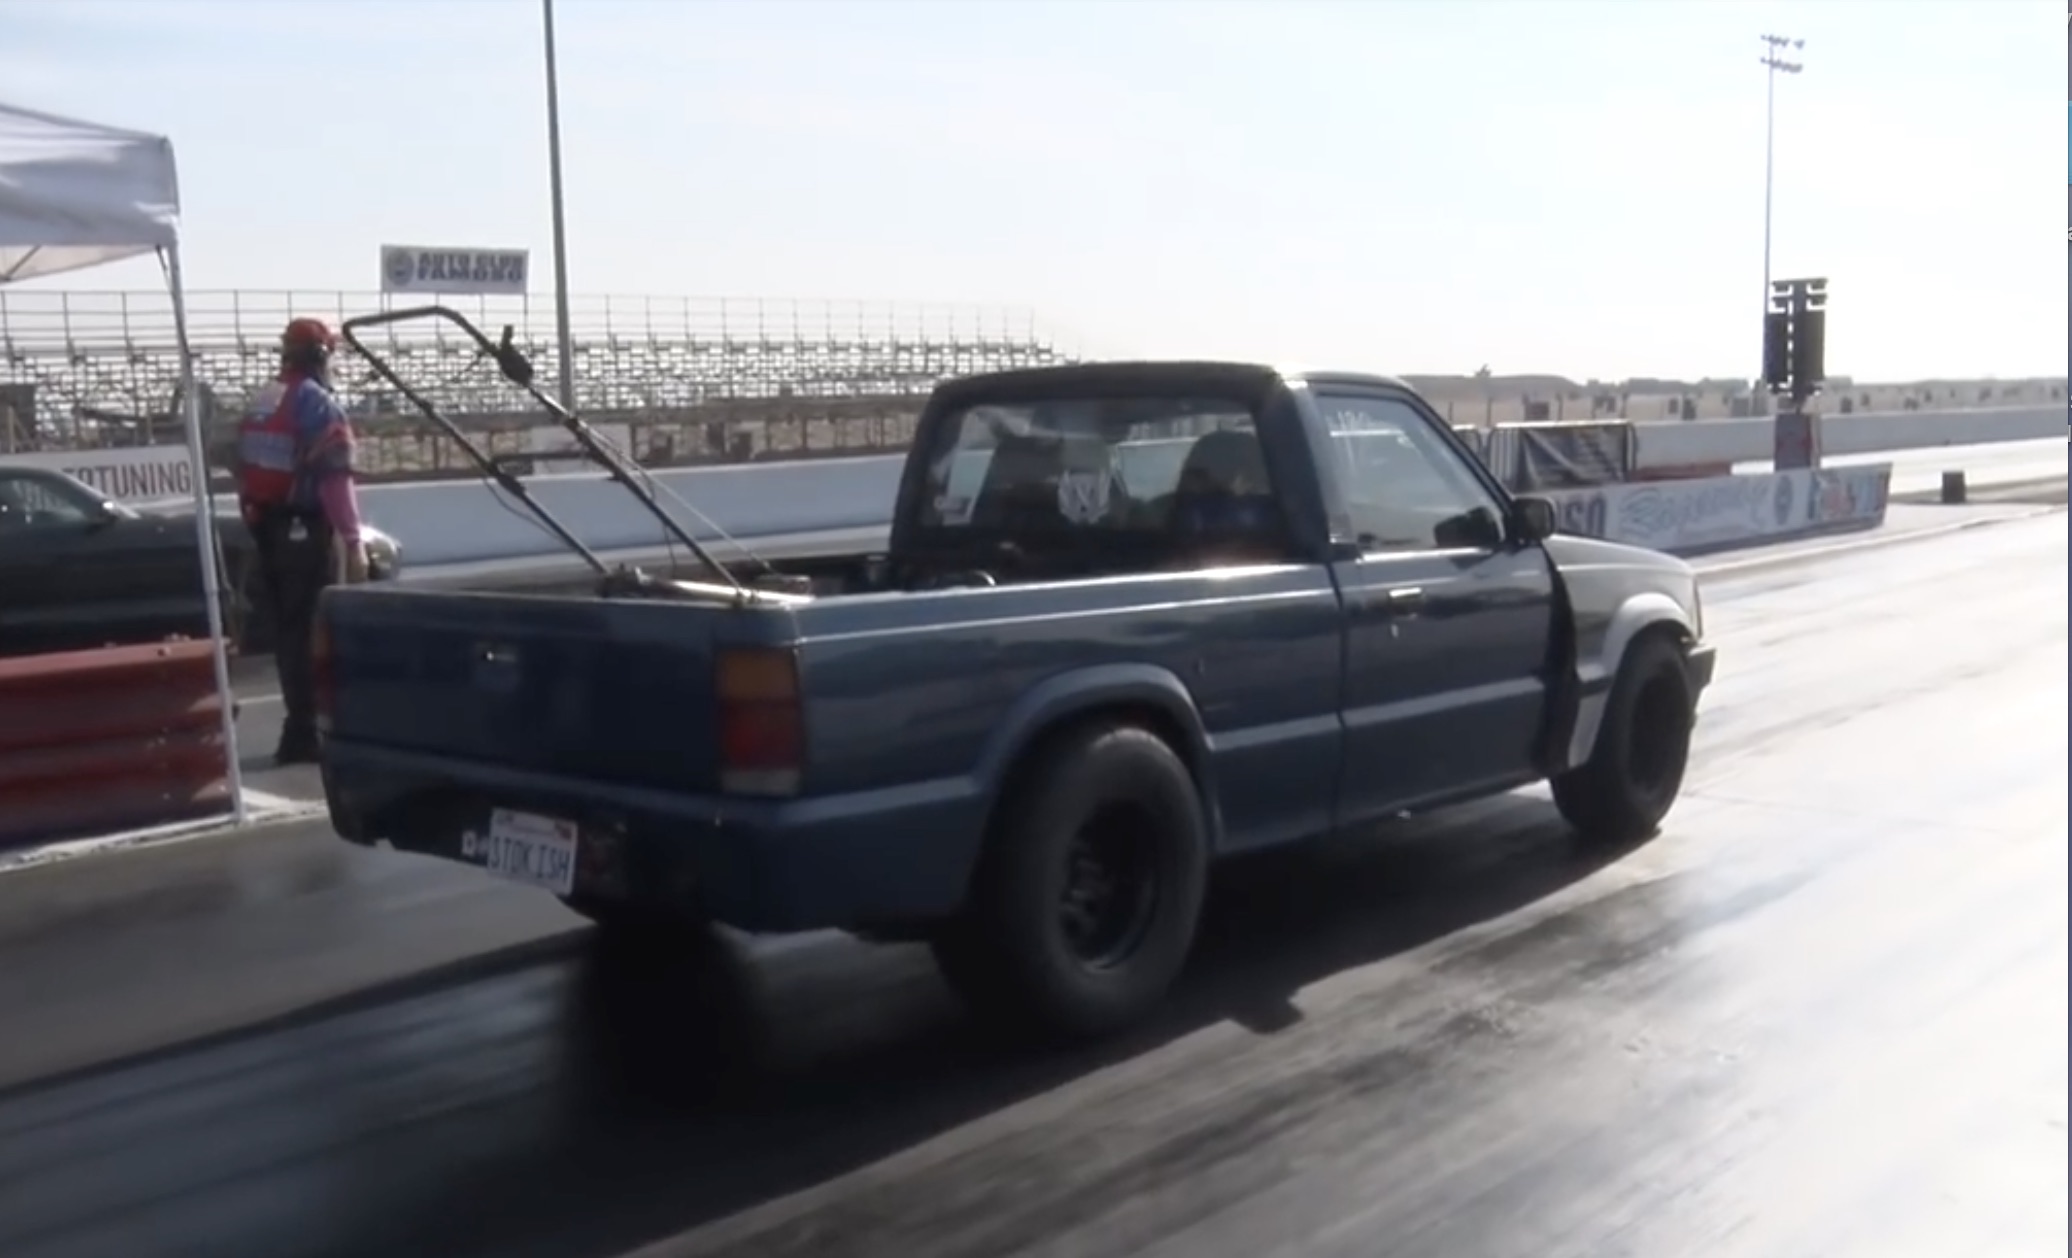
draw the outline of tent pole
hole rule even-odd
[[[181,405],[192,471],[196,539],[200,550],[205,601],[227,763],[227,780],[232,799],[235,825],[247,824],[248,814],[240,767],[234,690],[229,673],[221,600],[222,582],[217,560],[213,496],[187,319],[186,296],[178,242],[163,248],[173,310],[175,333],[181,360]]]

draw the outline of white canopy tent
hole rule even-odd
[[[174,152],[168,138],[44,114],[0,103],[0,285],[72,271],[147,253],[161,257],[169,286],[182,365],[180,396],[192,473],[196,530],[228,763],[227,770],[236,822],[247,821],[224,634],[210,485],[187,322],[178,235],[179,196]]]

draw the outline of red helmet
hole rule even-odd
[[[298,350],[317,350],[327,355],[336,349],[337,338],[325,323],[319,319],[303,317],[292,319],[287,325],[281,337],[282,349],[287,352]]]

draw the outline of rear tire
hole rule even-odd
[[[1561,813],[1585,840],[1608,843],[1634,842],[1652,835],[1676,801],[1685,774],[1695,717],[1695,701],[1682,648],[1665,635],[1651,634],[1632,642],[1610,693],[1596,742],[1588,762],[1552,779],[1554,800]]]
[[[1207,827],[1196,785],[1180,757],[1159,737],[1135,725],[1099,724],[1067,733],[1038,752],[1000,806],[965,912],[931,940],[939,966],[947,982],[978,1011],[1037,1034],[1079,1039],[1109,1033],[1140,1017],[1163,997],[1183,967],[1195,937],[1207,880]]]

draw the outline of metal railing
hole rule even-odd
[[[839,401],[872,410],[870,403],[919,398],[946,376],[1070,360],[1026,309],[940,304],[740,298],[580,297],[571,299],[577,404],[594,415],[645,412],[657,419],[725,420],[725,411],[797,411],[809,403]],[[180,373],[172,306],[166,294],[148,292],[0,292],[0,407],[12,406],[11,439],[45,446],[145,444],[167,439]],[[189,335],[206,413],[233,412],[276,371],[278,334],[290,317],[313,316],[333,321],[422,299],[368,293],[203,291],[188,296]],[[400,325],[380,330],[375,346],[427,383],[434,399],[472,423],[499,426],[525,412],[524,399],[475,366],[476,350],[441,328]],[[512,326],[515,338],[550,372],[554,361],[552,297],[448,299],[448,303],[486,327]],[[417,425],[357,361],[341,362],[337,382],[361,422],[375,428]]]
[[[577,341],[643,340],[694,343],[902,343],[1027,342],[1045,340],[1030,309],[959,304],[850,300],[576,295],[571,298],[571,328]],[[171,303],[163,292],[0,291],[0,346],[7,356],[125,352],[137,347],[170,348],[175,342]],[[423,301],[422,296],[338,291],[232,291],[193,291],[188,298],[190,337],[197,349],[271,345],[289,318],[307,316],[332,320]],[[521,339],[552,341],[554,306],[552,296],[444,297],[439,299],[484,326],[514,325]],[[402,339],[437,340],[437,330],[399,330]]]

